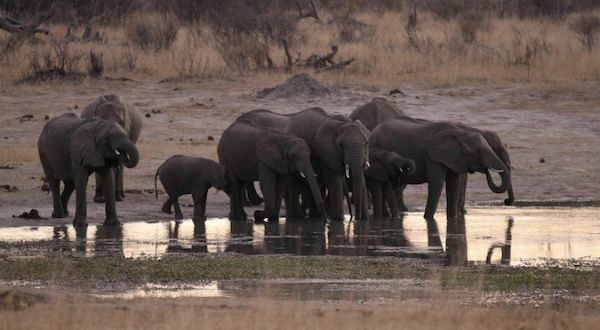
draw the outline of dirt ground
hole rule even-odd
[[[100,94],[117,93],[146,115],[139,145],[141,160],[137,168],[125,170],[125,186],[128,191],[126,200],[117,205],[121,221],[170,219],[169,215],[159,213],[164,194],[157,201],[150,189],[154,188],[153,176],[158,166],[171,155],[182,154],[208,157],[216,160],[216,148],[222,131],[241,113],[258,108],[265,108],[288,114],[311,106],[320,106],[329,112],[346,114],[376,96],[385,96],[412,116],[425,119],[459,121],[469,125],[498,132],[509,148],[513,164],[513,183],[517,200],[600,200],[600,163],[597,158],[600,151],[600,87],[596,82],[579,82],[566,85],[548,84],[469,84],[434,86],[405,85],[398,86],[406,96],[388,96],[389,88],[351,84],[330,83],[332,94],[313,99],[303,97],[287,99],[257,98],[256,93],[283,81],[283,77],[265,77],[258,79],[185,81],[164,83],[102,80],[89,80],[79,84],[0,85],[0,186],[0,226],[51,224],[69,224],[72,219],[25,220],[12,217],[33,208],[38,209],[43,218],[51,215],[51,196],[40,189],[43,172],[38,158],[36,142],[47,116],[51,118],[69,111],[80,113],[85,106]],[[484,176],[479,174],[470,178],[467,199],[469,205],[501,201],[506,197],[493,194],[486,186]],[[208,196],[207,217],[226,217],[228,212],[228,198],[223,192]],[[406,195],[407,204],[415,210],[421,210],[425,203],[426,185],[408,187]],[[88,222],[95,223],[103,221],[103,204],[89,204]],[[93,182],[91,178],[88,193],[91,200]],[[191,207],[184,208],[185,215],[191,216]],[[187,204],[191,204],[191,198],[181,198]]]
[[[346,301],[298,300],[282,300],[270,298],[223,297],[219,298],[152,298],[125,300],[117,299],[102,299],[58,290],[29,292],[20,290],[11,290],[2,293],[0,308],[0,329],[61,329],[73,327],[91,329],[117,328],[121,329],[140,328],[156,329],[179,328],[225,329],[234,328],[251,328],[271,329],[294,328],[347,329],[363,329],[367,328],[384,329],[410,328],[429,329],[479,329],[484,328],[507,329],[529,329],[542,328],[565,329],[597,329],[598,316],[583,309],[552,310],[527,306],[499,306],[488,308],[470,305],[446,305],[443,299],[435,303],[426,305],[412,302],[391,302],[380,304],[359,304]]]

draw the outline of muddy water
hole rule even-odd
[[[282,219],[277,223],[230,222],[226,219],[213,218],[195,227],[192,220],[163,222],[140,222],[128,223],[118,228],[91,224],[86,231],[76,233],[72,226],[52,226],[0,228],[0,241],[51,241],[52,250],[78,254],[83,256],[104,255],[122,255],[128,257],[160,257],[166,254],[179,253],[226,253],[259,254],[403,256],[441,260],[450,260],[450,264],[479,263],[487,262],[517,265],[534,265],[552,263],[563,263],[574,264],[597,263],[600,259],[600,208],[479,208],[470,210],[466,217],[446,224],[444,213],[438,213],[439,222],[426,224],[421,212],[407,213],[401,221],[387,219],[362,222],[351,221],[323,223],[318,221],[288,221]],[[16,251],[15,253],[32,253],[32,251]]]

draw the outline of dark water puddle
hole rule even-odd
[[[576,267],[600,263],[600,208],[478,208],[470,210],[466,217],[457,219],[447,224],[444,213],[438,212],[438,223],[426,223],[421,212],[407,213],[402,220],[377,219],[361,222],[347,220],[342,222],[294,221],[282,219],[277,223],[232,222],[226,219],[213,218],[195,227],[191,220],[163,222],[139,222],[127,223],[120,227],[105,227],[101,225],[90,225],[85,232],[76,233],[72,226],[53,226],[0,228],[0,242],[33,242],[31,249],[25,248],[7,252],[12,256],[40,254],[48,251],[35,250],[35,241],[49,241],[50,249],[84,256],[107,255],[122,255],[126,257],[159,257],[170,254],[236,253],[251,255],[280,254],[303,255],[386,256],[427,258],[455,264],[492,262],[516,265],[540,265],[555,264]]]

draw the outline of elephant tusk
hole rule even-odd
[[[488,171],[498,173],[502,173],[505,171],[503,170],[499,170],[491,168],[488,168]]]
[[[350,178],[350,171],[349,166],[347,163],[345,166],[345,172],[346,178]]]
[[[115,150],[115,154],[119,156],[120,154],[120,153],[116,148]]]
[[[370,166],[370,165],[369,161],[366,161],[365,166],[366,164],[366,168],[364,169],[368,169]]]
[[[300,171],[300,174],[302,178],[306,178],[305,174],[304,173]]]
[[[400,173],[403,173],[404,171],[401,167],[399,170]]]

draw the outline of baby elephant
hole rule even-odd
[[[399,179],[415,171],[415,163],[410,159],[404,157],[395,152],[376,148],[370,148],[369,153],[370,166],[365,172],[367,187],[372,199],[374,217],[379,218],[383,216],[387,216],[387,206],[390,210],[393,218],[397,218],[398,212],[398,207],[393,189],[397,187]]]
[[[216,162],[208,159],[191,157],[179,155],[175,155],[164,162],[157,170],[155,176],[155,183],[156,199],[158,196],[156,177],[158,176],[165,190],[169,197],[163,205],[162,210],[164,213],[171,214],[171,206],[173,205],[175,209],[175,219],[184,219],[178,202],[178,197],[185,194],[192,194],[194,205],[194,209],[193,222],[205,221],[205,216],[207,193],[210,187],[228,192],[225,176],[225,168]]]

